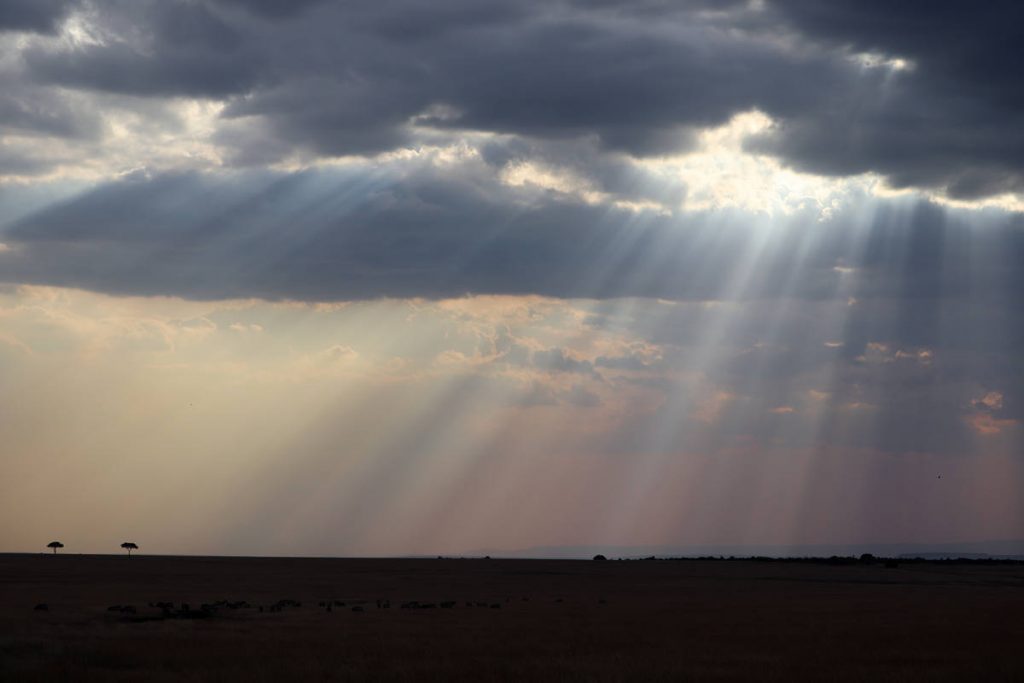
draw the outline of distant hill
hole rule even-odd
[[[566,546],[539,546],[515,550],[487,549],[473,551],[467,555],[513,558],[562,559],[587,559],[600,554],[612,559],[618,558],[723,556],[748,557],[754,556],[773,557],[806,557],[857,556],[868,553],[883,557],[891,557],[936,559],[959,558],[984,559],[1024,559],[1024,539],[1010,540],[944,543],[813,544],[801,545],[686,545],[638,546],[588,545]]]

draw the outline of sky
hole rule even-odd
[[[1024,5],[1016,1],[600,0],[0,0],[0,551],[40,551],[55,538],[70,552],[117,552],[125,539],[152,553],[371,556],[457,554],[553,546],[737,546],[978,542],[1024,538],[1024,90]]]

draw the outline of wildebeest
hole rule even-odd
[[[136,614],[136,608],[131,605],[112,605],[107,608],[107,612],[119,612],[125,614]]]
[[[301,602],[290,599],[281,599],[271,605],[269,609],[274,612],[279,612],[288,607],[294,607],[296,608],[301,607]]]

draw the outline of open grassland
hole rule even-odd
[[[619,561],[221,558],[136,556],[0,555],[0,681],[249,681],[374,679],[379,680],[620,680],[1024,681],[1024,565],[903,564],[899,566],[725,561]]]

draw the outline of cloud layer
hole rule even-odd
[[[0,255],[0,278],[9,281],[59,285],[130,294],[168,294],[193,298],[261,297],[327,301],[391,296],[440,298],[468,294],[538,294],[561,297],[650,297],[670,299],[881,297],[927,300],[961,296],[1002,297],[1024,285],[1024,246],[1019,215],[948,210],[916,199],[878,201],[867,198],[822,217],[816,208],[772,218],[738,210],[664,213],[588,203],[571,194],[509,185],[477,158],[457,168],[432,164],[338,168],[297,173],[175,174],[131,176],[51,205],[13,222],[0,235],[9,249]]]
[[[643,3],[443,0],[429,5],[401,0],[370,2],[173,1],[81,0],[77,2],[4,2],[0,17],[12,57],[3,61],[5,130],[69,137],[97,129],[89,109],[72,106],[74,98],[128,97],[167,103],[177,98],[198,98],[223,104],[212,137],[223,159],[242,165],[286,158],[374,154],[421,144],[432,135],[498,134],[528,141],[591,141],[606,153],[650,157],[689,149],[696,130],[723,124],[742,111],[759,110],[778,124],[748,144],[801,169],[838,176],[875,172],[897,187],[930,188],[962,199],[1021,192],[1024,144],[1019,122],[1024,99],[1014,67],[1022,57],[1016,28],[1023,18],[1018,3],[904,3],[896,10],[886,3],[731,2]],[[8,171],[25,175],[44,170],[11,164]]]

